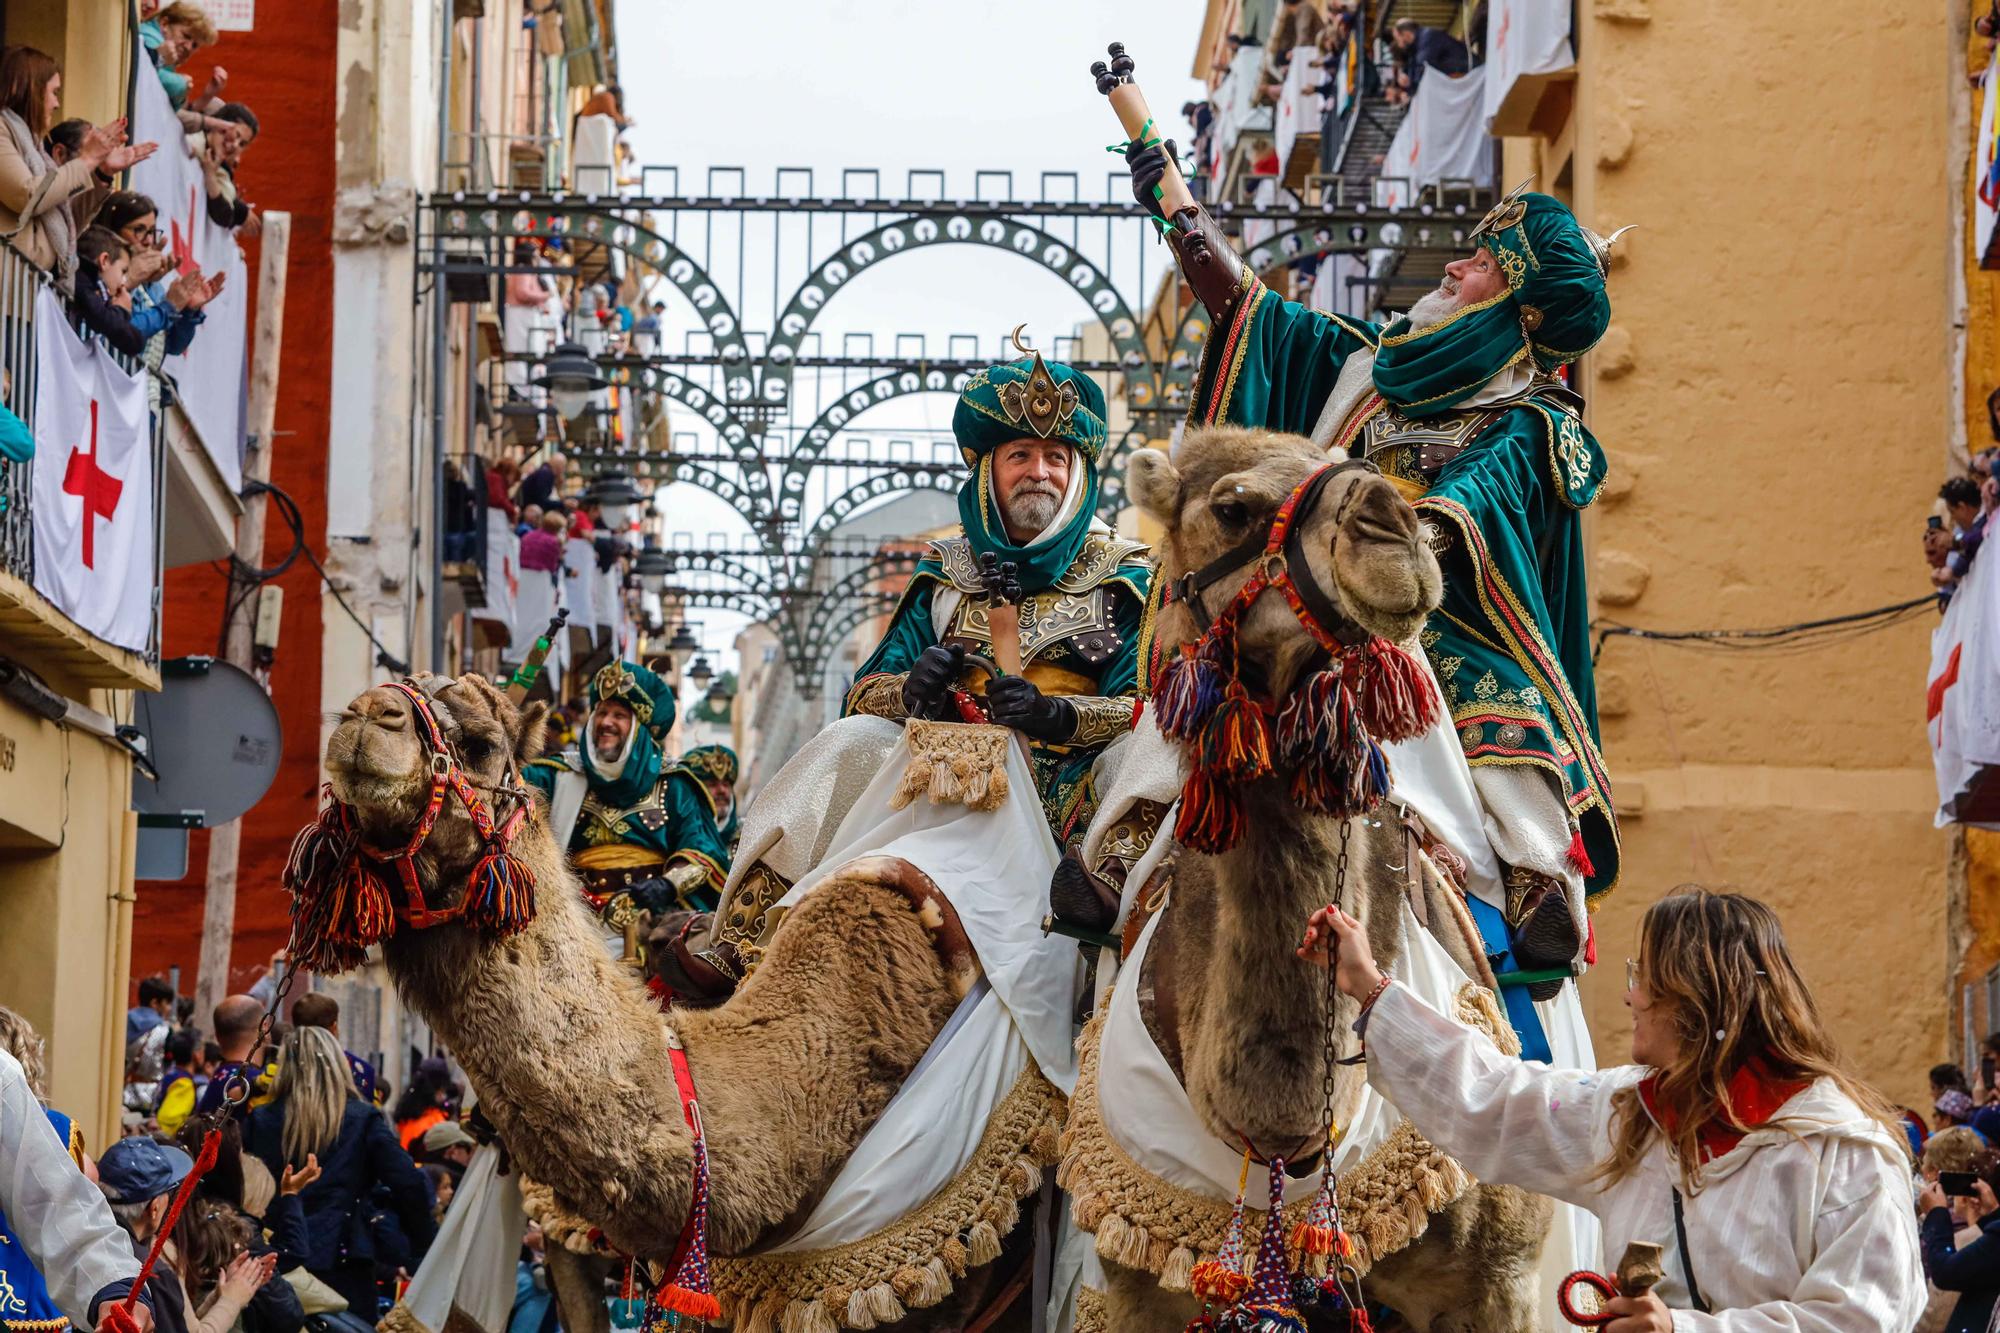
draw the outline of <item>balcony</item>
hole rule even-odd
[[[153,491],[143,498],[154,532],[152,563],[153,606],[143,649],[116,646],[83,629],[36,588],[33,531],[33,462],[0,465],[0,651],[66,688],[158,689],[161,578],[165,568],[217,558],[230,552],[239,502],[224,481],[219,468],[174,397],[172,382],[114,353],[114,359],[129,372],[147,374],[149,399],[158,405],[148,418]],[[9,249],[0,246],[0,327],[8,334],[0,343],[0,370],[5,374],[8,406],[33,430],[36,426],[38,378],[36,330],[49,307],[37,302],[49,285],[47,276]]]

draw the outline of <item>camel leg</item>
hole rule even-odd
[[[548,1279],[557,1304],[564,1333],[610,1333],[610,1313],[604,1295],[610,1261],[601,1256],[570,1251],[559,1245],[550,1245],[545,1256]]]

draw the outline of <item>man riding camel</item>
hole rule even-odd
[[[701,782],[711,801],[720,840],[725,850],[733,856],[740,833],[740,821],[735,792],[740,772],[738,757],[731,748],[718,744],[695,746],[683,754],[679,766],[694,775]]]
[[[1473,230],[1473,253],[1448,265],[1443,283],[1402,317],[1379,326],[1280,299],[1238,258],[1204,209],[1185,209],[1165,233],[1185,276],[1213,321],[1191,396],[1189,424],[1237,423],[1287,430],[1372,463],[1403,492],[1430,526],[1445,578],[1444,603],[1421,634],[1483,806],[1487,837],[1504,868],[1504,926],[1482,917],[1490,953],[1512,953],[1503,970],[1559,970],[1591,961],[1586,902],[1610,891],[1618,879],[1619,839],[1607,773],[1599,748],[1581,522],[1607,471],[1606,455],[1581,421],[1582,402],[1560,373],[1604,336],[1610,311],[1606,288],[1609,241],[1587,230],[1557,199],[1516,190]],[[1129,147],[1135,195],[1150,209],[1167,160],[1161,145]],[[1560,980],[1536,983],[1531,993],[1544,999]],[[1525,999],[1509,996],[1517,1020]]]
[[[552,829],[565,838],[571,864],[577,870],[585,898],[610,933],[622,938],[643,911],[657,913],[673,909],[712,910],[726,875],[728,854],[718,834],[713,800],[701,779],[685,768],[664,766],[661,743],[673,726],[676,705],[670,684],[638,662],[615,661],[598,670],[589,687],[590,707],[577,748],[528,763],[522,776],[550,798]]]
[[[1099,486],[1096,464],[1106,438],[1104,392],[1087,375],[1033,353],[1021,360],[981,371],[967,382],[954,413],[953,432],[971,472],[959,495],[962,535],[931,543],[933,553],[918,564],[882,640],[857,673],[844,710],[891,719],[954,717],[952,690],[961,680],[984,701],[990,719],[1024,735],[1052,834],[1060,844],[1081,831],[1092,810],[1091,765],[1106,744],[1129,731],[1137,717],[1141,633],[1151,576],[1144,544],[1117,538],[1096,514]],[[1021,672],[993,676],[987,571],[1010,567],[1018,584]]]

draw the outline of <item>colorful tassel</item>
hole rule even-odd
[[[1268,775],[1272,772],[1271,735],[1269,720],[1239,680],[1231,680],[1227,685],[1222,702],[1213,712],[1199,738],[1197,763],[1203,769],[1239,782],[1251,781]]]
[[[1306,1333],[1306,1325],[1292,1298],[1291,1280],[1286,1268],[1283,1218],[1284,1158],[1273,1157],[1269,1166],[1269,1209],[1260,1242],[1250,1290],[1243,1300],[1239,1313],[1249,1319],[1244,1326],[1259,1333]]]
[[[1232,787],[1207,770],[1197,768],[1183,787],[1174,836],[1184,846],[1203,853],[1226,852],[1238,845],[1247,832],[1247,812],[1240,797]]]
[[[1223,699],[1228,678],[1213,655],[1207,649],[1200,653],[1184,648],[1181,655],[1162,668],[1153,692],[1152,701],[1162,733],[1171,739],[1189,741],[1197,738]]]
[[[1427,673],[1409,653],[1378,636],[1359,649],[1349,649],[1343,655],[1350,659],[1365,658],[1361,688],[1363,720],[1369,732],[1379,740],[1394,742],[1412,739],[1430,729],[1441,717],[1441,703]]]
[[[1244,1200],[1251,1155],[1246,1147],[1239,1177],[1239,1186],[1222,1246],[1216,1257],[1195,1264],[1190,1276],[1190,1291],[1207,1304],[1226,1306],[1235,1304],[1249,1288],[1250,1280],[1244,1273]]]
[[[477,863],[469,878],[467,892],[470,896],[466,913],[468,923],[486,928],[501,937],[511,936],[526,928],[535,916],[535,876],[525,863],[510,853],[496,851],[488,854]]]
[[[709,1173],[704,1138],[697,1127],[693,1138],[694,1172],[689,1246],[672,1279],[659,1293],[659,1304],[669,1312],[712,1322],[720,1318],[722,1307],[713,1292],[706,1251],[706,1228],[708,1213]]]

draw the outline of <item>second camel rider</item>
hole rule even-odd
[[[614,661],[597,671],[589,688],[590,707],[577,748],[526,764],[522,776],[551,799],[551,828],[562,838],[586,900],[612,938],[623,941],[644,912],[659,914],[675,909],[712,911],[726,876],[728,855],[718,835],[712,799],[701,781],[685,767],[666,767],[661,744],[676,719],[672,685],[638,662]]]

